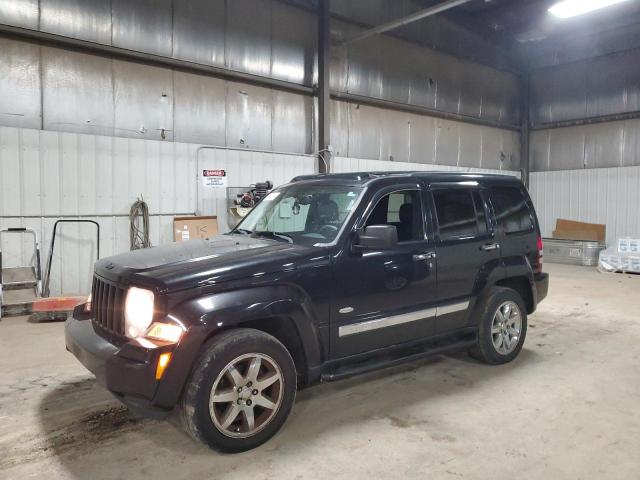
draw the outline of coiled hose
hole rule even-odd
[[[148,206],[142,198],[138,198],[137,201],[132,204],[129,215],[130,221],[130,250],[146,248],[150,247],[151,243],[149,237],[149,213]]]

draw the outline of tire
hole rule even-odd
[[[481,301],[476,310],[479,320],[477,345],[469,351],[471,356],[487,364],[496,365],[508,363],[515,359],[520,352],[525,340],[527,329],[527,316],[525,304],[521,296],[513,289],[502,287],[492,287],[485,298]],[[505,311],[510,316],[508,322],[499,322],[505,318]],[[511,306],[509,310],[505,310],[507,305]],[[499,308],[502,318],[498,315]],[[519,328],[514,328],[519,324]]]
[[[237,329],[221,333],[206,344],[194,367],[182,398],[181,407],[182,422],[188,432],[196,439],[219,451],[231,453],[246,451],[258,447],[278,432],[288,417],[294,402],[296,391],[296,372],[293,360],[286,348],[275,337],[254,329]]]

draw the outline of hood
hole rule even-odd
[[[172,290],[217,284],[221,282],[244,277],[261,275],[287,269],[294,269],[304,255],[313,252],[311,248],[268,239],[237,235],[219,235],[208,239],[197,239],[128,252],[99,260],[95,268],[97,274],[119,284],[137,284],[155,288],[160,291]]]

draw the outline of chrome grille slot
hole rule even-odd
[[[107,331],[120,335],[125,335],[124,314],[125,289],[113,285],[97,277],[94,276],[92,290],[92,310],[94,314],[93,321]]]

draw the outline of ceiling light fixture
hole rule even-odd
[[[568,18],[580,15],[606,7],[621,3],[628,0],[565,0],[557,3],[550,7],[548,11],[552,14],[562,19]]]

